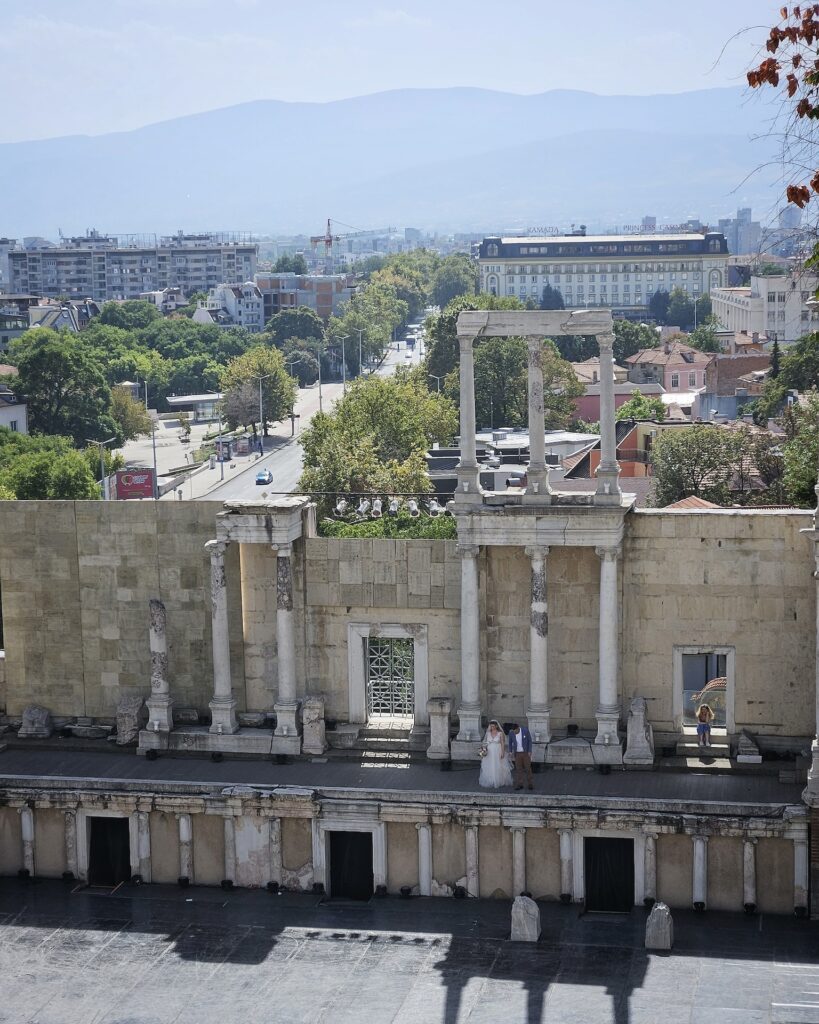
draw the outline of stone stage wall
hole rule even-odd
[[[83,715],[112,720],[120,697],[149,693],[148,601],[157,596],[166,604],[171,688],[176,707],[195,707],[204,717],[212,692],[210,564],[203,545],[215,535],[216,502],[1,502],[0,507],[0,586],[5,637],[4,672],[0,672],[0,710],[17,717],[28,703],[41,703],[57,716]],[[813,727],[815,591],[811,545],[798,531],[811,525],[809,513],[729,511],[690,513],[630,512],[619,564],[621,647],[620,690],[624,708],[636,693],[648,699],[648,719],[660,732],[673,730],[672,671],[674,645],[724,645],[736,648],[735,724],[770,737],[808,737]],[[344,721],[348,715],[348,622],[427,626],[429,695],[460,699],[460,558],[455,542],[304,539],[294,545],[297,680],[301,694],[324,693],[327,717]],[[553,548],[546,563],[549,612],[549,690],[554,730],[571,721],[592,729],[597,698],[599,559],[591,548]],[[490,548],[480,553],[482,703],[484,712],[506,720],[523,716],[528,693],[530,561],[520,548]],[[240,710],[270,710],[276,695],[275,570],[273,555],[264,545],[229,545],[226,558],[233,686]]]

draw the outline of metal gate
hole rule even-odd
[[[383,638],[370,638],[365,641],[367,645],[367,696],[369,717],[414,717],[414,643],[412,639]]]

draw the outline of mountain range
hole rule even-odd
[[[693,215],[711,223],[745,205],[764,217],[775,211],[780,192],[772,162],[776,146],[767,133],[767,110],[743,89],[726,88],[665,95],[607,96],[563,89],[527,96],[470,88],[392,91],[322,104],[257,101],[162,122],[127,132],[0,144],[0,236],[75,234],[93,226],[107,232],[231,229],[264,233],[321,231],[328,216],[361,229],[389,224],[444,230],[498,230],[585,222],[598,227],[633,223],[649,212],[677,220]]]

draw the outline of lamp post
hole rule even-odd
[[[259,406],[260,428],[260,442],[263,452],[263,440],[262,440],[264,428],[263,411],[263,397],[262,384],[263,380],[267,379],[273,376],[273,374],[267,374],[265,375],[253,375],[251,379],[258,379],[259,383]]]
[[[346,362],[345,343],[349,336],[340,336],[339,339],[342,344],[342,361],[343,383],[343,394],[346,394]]]
[[[209,391],[206,393],[218,396],[219,400],[216,404],[218,408],[218,424],[219,436],[218,440],[219,448],[220,480],[224,482],[224,446],[222,428],[222,410],[221,393]]]
[[[358,333],[359,337],[359,375],[361,375],[363,371],[362,352],[362,337],[365,329],[353,329]]]
[[[99,441],[91,439],[86,439],[88,444],[93,444],[99,446],[100,458],[101,484],[103,500],[110,500],[109,488],[105,471],[105,467],[104,452],[105,446],[115,441],[115,436],[104,441]]]
[[[440,383],[442,379],[444,379],[445,374],[440,376],[434,374],[428,373],[428,376],[436,380],[437,387],[437,391],[439,394],[441,389],[440,387]]]
[[[322,388],[321,365],[322,352],[320,350],[317,357],[318,367],[318,378],[319,400],[319,412],[323,412],[322,401]]]

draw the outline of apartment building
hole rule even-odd
[[[98,301],[137,299],[146,292],[178,287],[188,296],[199,291],[205,292],[224,281],[243,281],[251,279],[256,270],[257,246],[245,234],[178,234],[158,239],[154,236],[106,236],[92,230],[87,235],[63,240],[59,246],[11,250],[8,255],[11,292],[28,292],[47,297],[85,298],[90,295]]]
[[[486,237],[479,247],[481,290],[500,296],[514,296],[523,301],[532,299],[539,301],[547,284],[559,291],[568,308],[608,307],[623,315],[644,313],[654,292],[682,288],[695,299],[726,283],[726,267],[729,253],[725,238],[720,232],[687,232],[678,234],[672,233],[590,236],[580,233],[564,236],[526,237]]]
[[[306,306],[312,309],[324,320],[339,312],[341,304],[351,298],[354,292],[353,279],[346,274],[320,275],[301,275],[293,273],[260,273],[255,275],[255,283],[263,296],[265,321],[282,310]]]
[[[782,344],[792,343],[816,328],[815,313],[809,303],[815,295],[819,278],[799,272],[775,276],[752,276],[750,286],[716,288],[711,294],[713,313],[724,330],[766,336],[769,341],[777,340]]]
[[[251,280],[239,285],[222,284],[210,290],[206,301],[194,311],[193,320],[199,323],[214,323],[221,327],[241,327],[252,333],[259,333],[263,330],[265,322],[262,294],[259,289]]]

